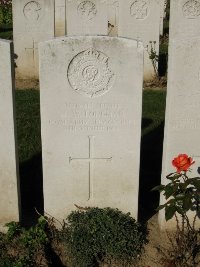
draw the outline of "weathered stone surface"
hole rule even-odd
[[[158,56],[159,52],[159,41],[160,19],[160,0],[129,0],[125,1],[123,0],[119,0],[119,18],[118,35],[124,37],[136,39],[143,41],[145,47],[146,47],[144,55],[144,79],[148,80],[152,79],[155,75],[154,69],[151,61],[149,58],[150,46],[149,41],[156,42],[154,47],[153,44],[153,48]]]
[[[66,31],[68,36],[73,35],[107,35],[108,33],[108,18],[107,1],[95,0],[67,0],[66,3]]]
[[[187,154],[192,157],[197,162],[192,166],[193,172],[190,174],[192,178],[200,175],[196,172],[200,166],[200,145],[199,141],[200,131],[200,112],[199,114],[200,106],[200,59],[200,38],[195,38],[191,39],[170,41],[170,53],[168,70],[169,74],[167,94],[165,129],[164,147],[163,156],[162,184],[170,182],[166,179],[166,175],[177,170],[171,164],[174,157],[178,156],[178,154]],[[164,212],[160,212],[160,224],[161,228],[171,228],[176,227],[176,222],[171,219],[167,225],[164,216]],[[162,196],[161,200],[161,204],[166,201]],[[192,213],[190,218],[193,218]]]
[[[45,211],[59,219],[63,219],[75,208],[74,204],[83,207],[88,206],[109,207],[118,208],[126,212],[130,211],[133,216],[137,217],[140,148],[143,63],[143,48],[140,42],[128,39],[107,37],[67,37],[41,43],[39,47],[40,59],[41,120],[42,132],[43,160],[44,188],[44,195]]]
[[[66,9],[66,1],[64,0],[55,0],[55,36],[64,36],[65,34],[65,25],[66,13],[65,15]]]
[[[13,28],[14,48],[17,59],[16,60],[16,74],[18,78],[29,78],[38,79],[38,42],[43,41],[50,39],[54,37],[54,0],[36,0],[32,1],[28,0],[12,0],[13,10]]]
[[[0,39],[0,106],[0,170],[0,229],[6,223],[19,220],[19,212],[18,189],[18,167],[16,163],[17,158],[16,156],[15,125],[14,120],[13,97],[14,82],[13,63],[13,57],[11,57],[11,51],[13,54],[13,47],[11,42]]]
[[[176,0],[170,2],[170,22],[169,45],[168,83],[166,108],[165,131],[163,157],[162,184],[167,183],[166,175],[176,170],[172,167],[171,160],[179,154],[185,153],[195,158],[196,163],[193,167],[193,171],[190,175],[198,176],[197,170],[200,165],[199,150],[200,146],[198,141],[200,132],[200,118],[198,110],[199,110],[200,96],[199,92],[200,80],[199,54],[200,50],[200,38],[198,37],[200,34],[200,1],[186,0],[174,1]],[[164,212],[160,212],[159,219],[161,228],[172,228],[176,227],[176,222],[171,220],[166,224],[164,216]],[[161,196],[161,204],[166,200]],[[193,218],[193,214],[191,214],[191,219]]]
[[[119,0],[107,0],[108,8],[108,35],[111,36],[118,36],[118,31],[119,15]]]
[[[170,36],[171,40],[184,39],[193,37],[200,36],[200,1],[198,0],[179,0],[175,1],[171,1],[170,12]]]

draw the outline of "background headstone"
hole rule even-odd
[[[65,20],[66,4],[66,0],[55,0],[55,36],[64,36],[65,34]]]
[[[67,37],[41,43],[39,47],[40,59],[41,120],[42,136],[44,188],[44,199],[45,211],[61,220],[75,208],[74,204],[84,207],[88,206],[109,207],[118,208],[125,212],[129,212],[137,218],[140,149],[142,98],[143,62],[143,47],[141,43],[134,40],[108,37]]]
[[[95,0],[66,0],[66,33],[68,36],[71,35],[107,35],[108,33],[108,12],[107,1]]]
[[[162,184],[168,183],[166,176],[168,173],[175,172],[175,168],[172,165],[172,160],[179,154],[187,154],[192,157],[193,157],[196,163],[192,167],[193,171],[190,175],[194,177],[199,176],[197,172],[198,167],[200,167],[200,141],[199,143],[200,130],[200,74],[200,1],[186,0],[172,0],[170,8],[170,22],[169,45],[168,83],[167,93],[165,127],[163,155],[162,180]],[[159,215],[160,228],[175,228],[177,223],[173,220],[171,220],[167,223],[165,222],[164,211],[161,211]],[[160,203],[162,204],[166,201],[162,195]],[[191,214],[191,219],[193,219],[193,214]]]
[[[118,35],[124,37],[132,38],[141,40],[144,44],[145,49],[144,58],[144,80],[151,80],[155,75],[154,69],[152,63],[152,62],[149,58],[150,45],[149,43],[150,41],[155,42],[155,47],[153,42],[153,47],[157,55],[159,54],[159,42],[160,20],[160,0],[119,0],[119,18]]]
[[[184,39],[193,37],[200,36],[200,1],[198,0],[172,0],[170,3],[170,38],[171,40]]]
[[[119,0],[107,0],[108,6],[108,35],[111,36],[118,36],[118,30],[119,10]]]
[[[164,23],[163,25],[164,21],[165,15],[166,12],[165,12],[167,1],[165,0],[160,0],[160,35],[163,35],[163,29]]]
[[[43,41],[50,39],[54,37],[54,10],[55,12],[54,4],[54,0],[36,0],[32,1],[28,0],[12,0],[13,10],[13,27],[14,49],[17,58],[16,63],[17,66],[16,71],[17,78],[38,78],[38,42]]]
[[[0,106],[0,170],[0,228],[10,221],[19,221],[19,210],[18,189],[18,164],[15,162],[17,161],[16,150],[14,113],[13,104],[14,77],[13,58],[13,47],[11,42],[0,39]]]

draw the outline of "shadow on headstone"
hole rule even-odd
[[[156,186],[160,184],[161,180],[162,157],[163,145],[164,125],[163,121],[156,129],[149,133],[143,136],[141,142],[141,148],[140,171],[140,180],[139,195],[139,199],[138,220],[141,222],[145,222],[149,219],[156,213],[155,209],[159,206],[159,196],[160,196],[158,192],[152,192],[151,189]],[[146,124],[142,123],[142,127],[144,128]],[[144,119],[143,122],[148,121],[148,119]]]
[[[42,163],[42,158],[41,153],[32,157],[31,159],[20,164],[20,177],[21,197],[21,201],[22,205],[21,210],[22,210],[21,221],[23,226],[28,227],[29,227],[37,223],[37,220],[40,215],[39,214],[43,215],[44,211],[43,196],[43,186]]]

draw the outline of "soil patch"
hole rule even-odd
[[[39,80],[31,79],[32,80],[28,79],[16,79],[15,84],[16,89],[24,90],[27,89],[34,89],[39,90]]]

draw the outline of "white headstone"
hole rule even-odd
[[[133,216],[137,217],[140,149],[143,66],[143,48],[141,43],[133,40],[109,37],[67,37],[42,43],[39,45],[40,61],[41,116],[42,138],[45,211],[59,219],[63,219],[75,208],[74,204],[83,207],[87,206],[110,207],[117,208],[126,212],[130,211]]]
[[[107,0],[108,6],[108,35],[111,36],[118,36],[118,30],[119,10],[119,0]]]
[[[163,27],[164,25],[163,26],[164,19],[165,9],[165,5],[166,1],[164,0],[160,0],[160,35],[163,35]]]
[[[165,176],[177,170],[172,165],[172,160],[179,154],[187,154],[192,157],[193,157],[196,163],[192,166],[193,172],[188,175],[192,177],[200,176],[197,172],[198,167],[200,167],[200,143],[199,141],[200,133],[200,57],[200,37],[186,40],[178,40],[171,42],[171,44],[168,71],[169,75],[167,93],[165,129],[164,147],[163,156],[162,184],[169,183]],[[176,227],[176,223],[171,219],[167,225],[164,216],[164,212],[160,212],[160,224],[161,228],[166,228]],[[162,196],[161,200],[161,204],[165,203],[166,200]]]
[[[170,3],[170,36],[171,40],[183,39],[188,38],[199,36],[200,36],[200,1],[198,0],[172,0]]]
[[[0,155],[0,229],[6,223],[13,221],[19,221],[19,212],[18,189],[18,164],[16,164],[16,151],[15,132],[14,113],[13,104],[14,82],[13,54],[11,56],[11,52],[13,53],[13,47],[11,42],[0,39],[0,103],[0,148],[1,146]]]
[[[38,42],[43,41],[50,39],[54,37],[54,0],[36,0],[32,1],[28,0],[12,0],[13,10],[13,27],[14,49],[17,56],[16,65],[17,65],[16,72],[18,78],[38,78]]]
[[[177,171],[172,165],[172,160],[179,154],[187,154],[192,157],[197,162],[192,166],[193,172],[190,174],[192,178],[200,175],[197,172],[198,167],[200,167],[200,145],[199,141],[200,131],[200,75],[200,7],[200,1],[186,0],[171,0],[170,15],[169,55],[168,76],[168,82],[166,108],[165,128],[162,173],[162,184],[170,182],[165,178],[168,174]],[[167,224],[165,221],[164,212],[162,211],[159,216],[160,225],[162,229],[167,228],[172,228],[176,227],[176,221],[170,220]],[[161,203],[162,205],[165,201],[164,197],[161,197]],[[190,214],[192,220],[194,215],[195,214]]]
[[[64,36],[65,34],[65,23],[66,15],[65,17],[66,7],[66,1],[64,0],[55,0],[55,36]]]
[[[132,38],[141,40],[146,48],[144,56],[144,79],[148,80],[152,79],[155,75],[154,69],[152,63],[152,62],[149,58],[150,46],[149,41],[156,42],[153,48],[158,56],[159,52],[159,41],[160,19],[160,0],[119,0],[119,18],[118,35],[124,37]]]
[[[66,0],[66,31],[68,36],[73,35],[107,35],[108,33],[108,16],[107,1],[103,0]]]

